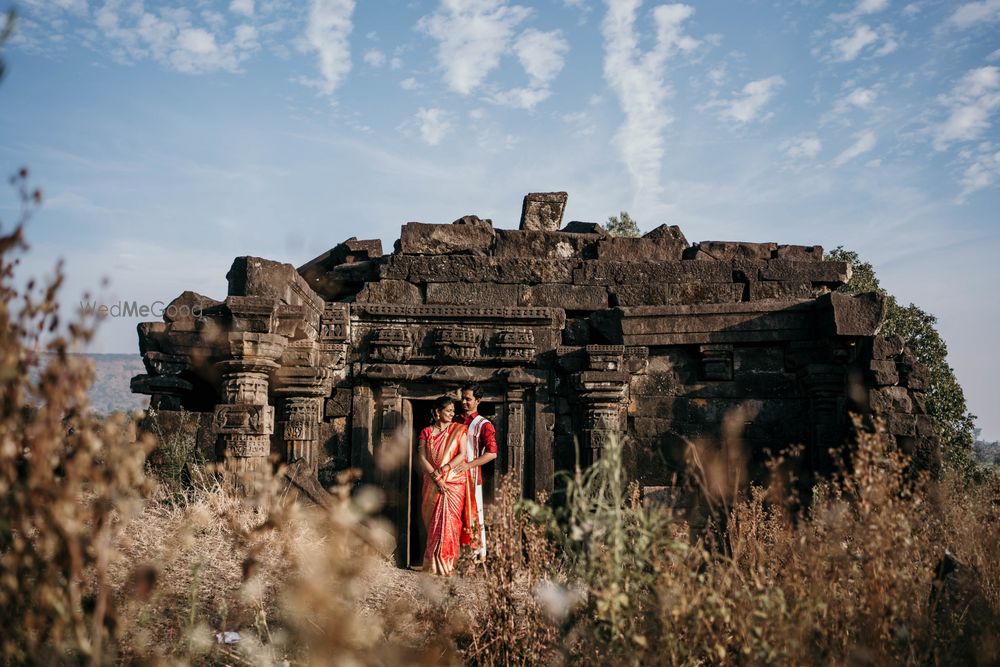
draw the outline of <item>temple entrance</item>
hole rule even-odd
[[[426,531],[421,514],[421,508],[424,474],[417,462],[417,449],[420,432],[431,423],[431,412],[432,400],[405,399],[410,409],[404,411],[412,416],[409,423],[410,443],[409,470],[403,475],[408,481],[403,495],[406,501],[402,524],[406,527],[401,536],[403,560],[401,564],[405,567],[421,567],[426,541]],[[484,491],[484,501],[488,504],[493,501],[497,467],[500,461],[499,456],[496,461],[484,467],[483,473]],[[484,401],[480,406],[480,414],[491,420],[496,428],[499,442],[501,429],[496,419],[496,403]]]
[[[433,400],[409,400],[412,412],[410,448],[411,450],[409,476],[409,497],[405,536],[406,547],[405,556],[405,567],[418,567],[422,565],[423,556],[426,540],[426,532],[421,515],[421,500],[424,474],[417,463],[417,447],[420,432],[431,423],[431,408]]]

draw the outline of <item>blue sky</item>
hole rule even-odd
[[[47,201],[31,223],[25,271],[45,276],[58,258],[66,259],[68,306],[86,290],[103,300],[168,301],[186,288],[221,299],[232,257],[249,253],[300,264],[348,237],[380,238],[388,250],[405,221],[449,222],[469,212],[491,218],[497,227],[517,227],[522,195],[530,191],[568,190],[567,220],[601,221],[626,208],[646,230],[662,223],[679,224],[689,240],[746,240],[847,246],[874,263],[886,289],[938,316],[956,370],[987,437],[1000,438],[1000,358],[993,343],[1000,328],[995,291],[1000,282],[1000,0],[725,1],[660,4],[635,0],[552,0],[534,3],[493,0],[408,1],[291,0],[174,1],[24,0],[15,37],[4,52],[9,71],[0,88],[0,167],[11,172],[27,164]],[[105,322],[94,350],[135,351],[135,318]],[[12,194],[0,197],[0,215],[9,222],[16,214]]]

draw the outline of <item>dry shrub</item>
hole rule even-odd
[[[464,653],[465,660],[470,664],[493,666],[531,665],[550,661],[557,647],[558,625],[566,613],[564,590],[550,579],[550,568],[556,557],[553,543],[546,538],[544,527],[529,517],[519,502],[519,491],[513,477],[502,478],[498,488],[495,501],[487,510],[486,524],[489,530],[489,557],[485,564],[478,566],[466,561],[463,576],[477,575],[474,582],[481,592],[480,612],[473,618]]]
[[[0,655],[6,664],[54,664],[87,662],[99,665],[114,654],[119,623],[107,575],[115,556],[113,545],[121,518],[136,510],[144,485],[143,464],[148,442],[130,443],[132,423],[122,415],[99,421],[88,409],[87,392],[93,373],[90,363],[68,354],[90,338],[93,328],[84,320],[61,326],[56,298],[63,276],[58,268],[53,279],[40,287],[29,281],[22,291],[15,288],[16,255],[25,249],[21,225],[0,238],[0,375],[3,379],[0,402],[0,613],[4,626],[0,639]],[[14,180],[25,201],[40,201],[40,194],[28,192],[24,169]]]
[[[531,567],[505,578],[558,582],[559,600],[571,600],[554,645],[547,635],[531,657],[508,660],[510,643],[525,642],[525,624],[538,624],[529,614],[520,625],[508,620],[515,605],[493,604],[487,610],[496,616],[483,621],[502,635],[492,645],[481,645],[475,661],[487,664],[571,663],[705,665],[840,664],[905,665],[996,664],[1000,657],[996,631],[1000,574],[995,548],[1000,541],[1000,485],[962,486],[963,481],[948,477],[939,485],[913,480],[907,461],[879,429],[864,432],[860,427],[858,439],[841,473],[816,488],[810,506],[794,514],[797,503],[781,502],[775,491],[795,486],[782,459],[773,460],[771,470],[781,479],[770,488],[751,486],[741,490],[739,471],[727,470],[718,461],[743,461],[732,433],[718,448],[700,447],[693,476],[708,490],[707,506],[727,509],[719,530],[690,530],[668,507],[643,507],[626,485],[620,463],[620,443],[609,442],[600,461],[568,480],[566,506],[558,511],[527,503],[530,515],[550,532],[526,537],[534,549],[558,547],[545,572]],[[963,584],[973,587],[952,598],[944,616],[931,602],[935,569],[947,548],[964,564]]]

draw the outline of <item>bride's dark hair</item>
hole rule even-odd
[[[444,409],[449,405],[454,405],[455,400],[452,397],[445,395],[436,398],[432,404],[432,411],[431,420],[432,425],[436,419],[434,413]]]

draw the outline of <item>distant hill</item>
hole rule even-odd
[[[107,413],[114,411],[140,410],[148,407],[149,397],[144,395],[130,393],[130,381],[132,377],[146,372],[139,353],[131,354],[83,354],[95,364],[95,380],[89,392],[92,405],[98,412]]]
[[[97,412],[104,414],[116,411],[142,410],[148,406],[149,396],[130,393],[130,381],[132,377],[146,372],[140,356],[135,354],[80,354],[75,356],[85,357],[95,365],[95,378],[89,392],[91,404]]]

